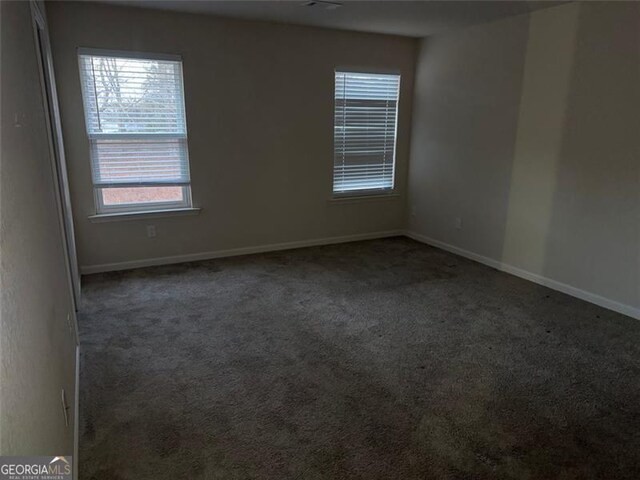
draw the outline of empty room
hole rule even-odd
[[[213,480],[638,479],[640,470],[640,3],[625,1],[122,0],[86,1],[1,1],[0,312],[0,480],[72,480],[209,479]]]

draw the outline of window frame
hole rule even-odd
[[[93,191],[95,212],[95,216],[119,214],[150,213],[160,211],[181,210],[193,208],[193,202],[191,189],[190,166],[188,143],[188,133],[184,81],[183,60],[181,55],[84,47],[77,47],[76,52],[81,85],[82,105],[85,122],[85,129],[89,146],[91,177],[91,183]],[[184,133],[89,133],[89,112],[86,107],[88,103],[85,97],[83,70],[81,64],[82,55],[89,56],[98,56],[110,58],[121,58],[145,60],[170,61],[179,63],[180,97],[185,129]],[[95,142],[101,139],[122,139],[139,140],[164,139],[175,139],[184,143],[184,152],[186,159],[186,167],[189,178],[188,182],[145,184],[128,184],[109,186],[96,186],[93,179],[94,149]],[[103,200],[102,190],[113,188],[150,188],[155,187],[181,187],[183,199],[179,201],[141,202],[112,205],[106,205]]]
[[[398,195],[396,180],[397,154],[399,121],[399,112],[402,81],[402,73],[398,70],[393,70],[370,67],[335,67],[333,73],[333,107],[332,111],[333,119],[332,126],[333,158],[331,172],[331,193],[330,198],[333,200],[344,200],[373,197],[394,197]],[[347,74],[393,75],[398,76],[398,93],[396,101],[393,155],[392,160],[392,164],[391,187],[384,187],[364,189],[356,189],[339,191],[335,191],[335,148],[336,144],[335,125],[336,99],[336,74]]]

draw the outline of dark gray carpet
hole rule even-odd
[[[640,322],[404,238],[396,238],[233,258],[85,277],[83,306],[80,321],[82,345],[80,479],[307,479],[590,479],[637,478],[640,474]]]

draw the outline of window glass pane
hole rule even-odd
[[[80,62],[86,111],[87,126],[90,133],[130,133],[186,133],[184,115],[181,70],[181,62],[159,60],[81,55]]]
[[[102,196],[102,203],[106,206],[114,206],[132,204],[140,204],[165,203],[169,202],[180,203],[184,201],[184,191],[183,187],[165,187],[137,187],[115,188],[104,188],[99,191]]]
[[[400,79],[399,75],[342,72],[335,73],[334,150],[334,177],[333,188],[334,194],[355,191],[392,189],[394,182],[397,112]]]

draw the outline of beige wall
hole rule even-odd
[[[73,451],[73,422],[75,342],[67,323],[67,315],[73,310],[54,192],[54,187],[35,46],[28,2],[1,2],[1,68],[0,245],[0,455],[71,455]],[[61,398],[64,387],[70,407],[70,426],[65,427]],[[16,114],[20,126],[15,125]]]
[[[404,228],[406,177],[409,149],[413,71],[416,41],[404,38],[291,26],[111,6],[54,2],[47,6],[60,101],[80,264],[86,266],[295,241],[394,230]],[[77,46],[181,54],[183,62],[193,199],[202,209],[201,215],[97,224],[90,223],[87,217],[95,212],[76,54]],[[402,75],[397,162],[398,197],[355,203],[330,202],[332,176],[333,70],[342,66],[400,71]],[[147,239],[145,225],[156,224],[157,238]]]
[[[640,5],[631,2],[573,3],[438,36],[422,41],[417,68],[409,180],[408,217],[409,230],[421,235],[608,299],[631,314],[640,314],[640,68]]]

